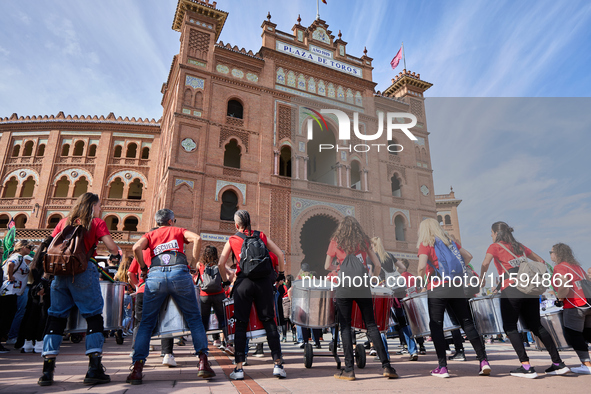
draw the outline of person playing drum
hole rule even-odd
[[[183,228],[175,227],[176,220],[174,216],[174,212],[169,209],[161,209],[155,213],[155,220],[158,228],[144,235],[133,247],[134,255],[141,269],[143,274],[147,273],[148,267],[143,258],[143,250],[150,249],[151,263],[145,283],[142,320],[138,329],[134,350],[132,371],[127,378],[127,383],[136,384],[142,384],[142,371],[149,352],[150,339],[157,322],[161,307],[168,295],[172,296],[190,329],[195,350],[200,360],[199,365],[198,376],[207,379],[215,376],[215,372],[211,368],[207,359],[208,347],[207,338],[199,310],[198,303],[192,278],[189,271],[189,265],[184,250],[184,244],[193,243],[192,255],[195,260],[199,255],[201,244],[201,238],[196,234]]]
[[[439,364],[437,368],[431,371],[432,376],[444,378],[450,377],[447,367],[446,342],[443,331],[444,314],[447,307],[452,310],[477,354],[477,358],[480,362],[480,370],[478,374],[488,376],[492,372],[488,362],[484,344],[475,327],[468,302],[465,296],[463,286],[456,286],[451,278],[451,273],[445,271],[439,260],[449,255],[445,253],[447,249],[454,255],[449,258],[450,265],[456,262],[451,259],[456,258],[463,267],[472,259],[472,255],[457,243],[451,241],[439,224],[435,219],[427,218],[422,221],[419,227],[417,244],[419,261],[418,266],[418,276],[423,277],[426,270],[428,278],[426,288],[428,292],[429,325]],[[458,251],[461,258],[457,258]],[[439,281],[433,279],[438,276]]]
[[[519,256],[526,256],[531,259],[546,264],[542,258],[517,241],[512,234],[514,230],[507,223],[498,221],[492,225],[491,234],[493,242],[487,250],[481,269],[481,288],[485,282],[485,275],[493,259],[499,275],[504,278],[501,284],[501,313],[503,321],[503,328],[519,358],[522,365],[509,373],[513,376],[527,378],[537,378],[537,374],[533,366],[531,366],[524,345],[522,337],[517,327],[518,319],[522,318],[525,324],[533,334],[540,338],[550,355],[553,363],[545,372],[551,375],[559,375],[570,372],[561,359],[556,346],[551,336],[541,323],[538,297],[527,296],[515,287],[515,281],[508,279],[509,273],[517,273],[519,268],[520,260]]]
[[[336,294],[336,306],[341,332],[345,361],[345,369],[335,374],[336,379],[355,380],[353,348],[351,326],[353,302],[357,303],[367,330],[369,339],[373,342],[383,369],[383,376],[390,378],[398,378],[396,371],[391,365],[375,321],[370,287],[357,287],[350,290],[345,288],[338,288]],[[373,276],[378,277],[381,269],[380,261],[371,248],[369,238],[364,232],[358,221],[353,216],[346,216],[340,222],[331,239],[324,266],[331,264],[335,256],[344,275],[349,261],[355,261],[362,264],[364,273],[370,275],[367,268],[368,256],[373,263]]]
[[[273,292],[275,279],[285,279],[284,272],[284,257],[280,248],[270,239],[264,233],[252,230],[250,216],[246,210],[238,210],[234,216],[235,226],[239,233],[231,237],[223,248],[218,265],[223,281],[227,284],[225,264],[232,253],[238,262],[233,290],[234,302],[234,316],[236,320],[236,327],[234,348],[236,367],[229,377],[235,380],[240,380],[244,379],[243,363],[245,360],[246,336],[253,301],[257,312],[266,332],[268,344],[274,361],[273,376],[280,378],[286,378],[286,373],[282,364],[282,355],[279,335],[274,317],[275,313]],[[243,243],[247,242],[246,246],[254,245],[258,241],[251,238],[258,236],[266,247],[269,254],[273,253],[278,259],[278,266],[279,274],[276,278],[271,262],[265,260],[261,269],[269,272],[261,277],[249,277],[245,272],[245,265],[250,267],[254,262],[250,260],[248,255],[242,256]],[[258,252],[263,252],[257,247]],[[249,252],[253,249],[249,248]]]
[[[591,360],[587,343],[591,341],[591,307],[581,287],[581,281],[588,279],[584,270],[574,256],[571,248],[563,243],[557,243],[550,252],[551,260],[557,264],[554,269],[553,283],[558,295],[559,300],[563,301],[563,329],[565,338],[569,344],[576,352],[581,362],[581,367],[570,368],[572,372],[582,374],[591,374]]]

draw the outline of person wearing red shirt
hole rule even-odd
[[[520,263],[525,260],[524,256],[538,262],[545,264],[542,258],[517,241],[512,234],[514,229],[504,222],[496,222],[492,225],[491,234],[493,242],[487,250],[481,269],[481,286],[484,286],[485,275],[493,258],[499,275],[506,277],[501,286],[501,302],[500,306],[503,323],[503,328],[519,358],[522,365],[516,369],[509,372],[512,376],[528,378],[534,378],[538,376],[533,366],[530,365],[521,335],[516,327],[520,316],[531,332],[541,339],[551,357],[553,364],[544,372],[551,375],[566,374],[569,370],[561,359],[553,339],[546,329],[541,325],[538,297],[528,297],[515,287],[515,282],[506,278],[511,274],[518,272]]]
[[[433,377],[449,378],[447,366],[446,343],[443,331],[444,314],[446,309],[453,311],[477,355],[480,365],[479,375],[488,376],[492,372],[488,362],[484,344],[475,327],[468,302],[465,296],[463,286],[457,286],[440,278],[441,285],[436,285],[436,281],[430,279],[436,276],[440,276],[440,268],[435,246],[438,240],[451,249],[457,249],[462,258],[461,262],[464,266],[470,262],[472,255],[458,244],[453,242],[435,219],[427,218],[420,223],[417,247],[419,260],[418,267],[418,276],[423,277],[426,270],[428,279],[428,304],[431,334],[438,358],[439,366],[430,372]]]
[[[225,298],[225,291],[221,282],[221,275],[217,269],[218,261],[218,254],[217,249],[213,246],[209,245],[205,248],[202,260],[204,261],[197,262],[198,278],[201,278],[200,300],[202,315],[202,320],[205,330],[209,330],[210,313],[212,306],[218,322],[218,329],[223,330],[225,326],[224,310],[223,301]],[[206,268],[214,268],[215,276],[217,280],[215,289],[208,289],[207,291],[203,289],[204,277]],[[222,346],[224,346],[224,349],[219,348],[224,352],[225,335],[221,333]]]
[[[102,312],[104,303],[99,282],[99,274],[93,258],[97,253],[94,251],[85,271],[74,276],[55,276],[51,286],[51,305],[48,311],[48,319],[43,344],[43,353],[44,359],[43,374],[39,379],[38,384],[42,386],[52,385],[55,366],[55,359],[59,353],[63,335],[71,308],[77,306],[81,314],[87,320],[86,345],[86,353],[89,357],[89,369],[84,380],[84,384],[98,384],[110,382],[110,377],[105,374],[101,363],[104,340],[103,332],[104,326]],[[53,230],[52,237],[56,237],[67,225],[82,225],[87,231],[84,237],[84,245],[89,253],[94,250],[99,240],[103,242],[112,255],[117,255],[119,249],[114,242],[104,221],[100,219],[101,205],[98,195],[91,193],[83,193],[76,201],[66,218],[62,219]],[[43,278],[48,279],[50,275],[46,272]]]
[[[267,335],[267,339],[274,363],[273,376],[280,378],[285,378],[286,374],[282,364],[282,355],[279,335],[275,319],[274,294],[273,296],[274,284],[276,279],[285,279],[284,272],[284,256],[280,248],[262,232],[254,232],[251,228],[250,214],[245,210],[238,210],[233,217],[238,234],[230,237],[224,247],[218,264],[223,282],[227,283],[225,264],[228,258],[234,254],[237,263],[236,277],[233,288],[234,304],[234,310],[236,322],[235,343],[234,342],[236,367],[230,375],[230,379],[239,380],[244,379],[243,362],[245,361],[246,335],[252,303],[254,302],[258,317],[263,324]],[[275,272],[272,268],[271,273],[266,277],[255,279],[247,277],[242,270],[241,257],[241,252],[244,241],[243,236],[250,236],[257,233],[270,252],[277,255],[279,274],[275,279]]]
[[[193,243],[192,255],[195,260],[199,254],[201,243],[201,237],[193,232],[175,226],[176,220],[174,216],[174,212],[169,209],[161,209],[155,213],[155,221],[159,228],[147,233],[133,246],[134,255],[139,264],[142,273],[149,271],[145,284],[143,312],[142,320],[138,329],[134,350],[132,371],[127,377],[127,382],[133,384],[142,384],[142,370],[149,352],[150,339],[157,322],[161,307],[168,296],[172,296],[183,316],[191,332],[195,351],[200,360],[199,365],[198,376],[207,379],[215,376],[215,372],[211,368],[207,359],[208,347],[207,339],[198,306],[193,282],[189,269],[189,263],[184,252],[184,244]],[[143,253],[146,248],[150,251],[151,264],[149,268],[144,260]]]
[[[581,361],[581,367],[570,368],[572,372],[582,374],[591,374],[591,360],[587,343],[591,341],[591,306],[587,301],[581,285],[583,280],[588,280],[586,273],[574,256],[571,248],[563,243],[558,243],[552,247],[550,254],[552,261],[557,264],[554,269],[553,282],[559,298],[564,303],[563,316],[563,327],[565,339],[573,347]]]

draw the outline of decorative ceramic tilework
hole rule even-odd
[[[316,93],[316,87],[314,78],[310,77],[308,81],[308,91],[312,93]]]
[[[302,90],[306,90],[306,83],[305,78],[301,73],[298,78],[298,88]]]
[[[360,92],[357,91],[355,95],[355,104],[361,106],[363,105],[363,100]]]
[[[349,105],[345,103],[322,97],[298,90],[287,87],[277,84],[276,84],[274,89],[303,97],[310,98],[320,102],[327,103],[328,105],[341,107],[347,109],[351,111],[355,111],[360,113],[364,113],[364,109],[356,106]]]
[[[147,184],[147,180],[146,177],[142,174],[138,172],[130,170],[124,170],[126,171],[121,171],[117,172],[110,176],[107,182],[105,183],[109,184],[116,178],[118,177],[122,179],[125,184],[129,184],[132,180],[136,178],[140,178],[145,188]]]
[[[318,94],[324,96],[326,95],[326,91],[324,83],[325,82],[321,80],[318,85]]]
[[[335,91],[334,85],[331,83],[329,83],[328,88],[328,97],[334,98],[336,96]]]
[[[327,206],[332,208],[336,210],[344,216],[354,216],[355,212],[355,208],[352,206],[345,205],[318,201],[307,199],[292,197],[292,208],[291,206],[292,214],[292,224],[295,223],[296,219],[307,209],[314,206]]]
[[[273,28],[271,26],[267,26],[267,30],[272,31],[273,31]]]
[[[289,71],[287,77],[287,85],[293,87],[297,86],[296,85],[296,79],[295,74],[291,71]]]
[[[179,179],[175,179],[175,187],[179,185],[184,183],[188,185],[189,187],[193,189],[194,187],[194,182],[189,180]]]
[[[89,185],[93,185],[92,184],[93,179],[91,174],[85,170],[83,169],[69,169],[59,173],[54,179],[53,184],[55,185],[57,181],[59,181],[63,175],[68,177],[71,183],[73,183],[78,179],[83,176],[87,178],[86,179],[89,183]]]
[[[344,90],[342,86],[338,86],[337,93],[337,99],[338,99],[342,101],[345,99]]]
[[[281,84],[285,84],[285,74],[282,68],[278,68],[276,74],[276,82]]]
[[[330,44],[330,38],[327,33],[323,28],[319,27],[313,32],[313,38],[317,40],[325,43]]]
[[[413,142],[416,142],[414,143],[419,145],[421,146],[425,146],[425,139],[422,137],[417,137],[417,140]]]
[[[215,201],[218,201],[218,196],[221,189],[226,186],[231,185],[236,187],[242,193],[243,199],[243,204],[246,204],[246,184],[239,183],[220,180],[216,180]]]
[[[224,74],[228,74],[229,72],[229,68],[227,66],[220,64],[219,63],[216,67],[216,71],[217,71]]]
[[[193,115],[196,116],[201,117],[202,115],[203,114],[199,111],[193,111]]]
[[[3,183],[4,185],[11,177],[15,176],[19,183],[19,184],[25,181],[29,176],[33,176],[34,179],[37,186],[39,183],[39,176],[37,172],[33,170],[29,169],[19,169],[21,170],[17,170],[13,171],[4,178]],[[64,173],[67,172],[66,170]]]
[[[232,75],[237,78],[243,78],[244,76],[244,72],[240,70],[236,69],[232,69]]]
[[[353,94],[351,89],[347,89],[346,94],[346,98],[347,102],[352,103],[354,103],[354,99]]]
[[[252,82],[257,83],[259,78],[258,77],[256,74],[251,73],[247,73],[246,75],[246,79]]]
[[[429,188],[425,185],[421,185],[420,189],[421,193],[425,196],[428,196],[430,192]]]
[[[341,56],[345,56],[345,49],[343,45],[339,45],[339,53]]]
[[[190,22],[196,25],[204,27],[209,29],[213,29],[213,25],[198,21],[199,20],[190,19]]]
[[[182,113],[190,115],[191,114],[191,110],[189,109],[183,108],[182,111]]]
[[[203,79],[187,75],[185,85],[193,87],[195,89],[203,89],[204,87],[204,81]]]
[[[193,139],[191,138],[185,138],[181,143],[181,147],[187,152],[192,152],[196,150],[197,145]]]
[[[188,62],[190,64],[202,67],[206,67],[206,63],[199,61],[191,59],[188,59],[187,63]]]
[[[300,30],[298,30],[297,35],[297,37],[299,41],[303,41],[303,32]]]
[[[301,152],[305,152],[306,148],[306,147],[305,143],[300,141],[299,144],[299,151]]]
[[[347,159],[347,153],[348,152],[344,151],[339,152],[341,153],[341,161],[346,161]]]
[[[406,217],[408,225],[408,228],[411,228],[411,224],[409,210],[400,209],[398,208],[390,207],[389,212],[390,210],[390,224],[393,225],[393,223],[394,217],[396,213],[401,213]]]

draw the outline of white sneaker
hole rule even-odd
[[[25,340],[25,343],[21,350],[22,353],[32,353],[34,352],[34,348],[32,340]]]
[[[571,372],[579,374],[584,374],[588,375],[591,374],[591,367],[590,367],[583,364],[579,367],[570,368]]]
[[[10,338],[12,339],[8,339],[6,342],[6,345],[14,345],[16,343],[17,339],[18,338]]]
[[[242,368],[241,369],[237,369],[235,368],[230,374],[230,378],[234,380],[243,380],[244,378],[244,372]]]
[[[281,379],[284,378],[286,378],[286,373],[282,365],[275,364],[273,370],[273,376],[274,376]]]
[[[177,365],[173,354],[165,354],[162,364],[165,365],[167,365],[169,367],[176,367]]]
[[[219,348],[222,344],[221,340],[216,340],[213,342],[213,346],[217,347]]]
[[[43,352],[43,341],[39,341],[39,340],[35,342],[34,351],[35,353],[40,354]]]

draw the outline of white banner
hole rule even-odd
[[[213,242],[223,242],[223,243],[227,242],[230,236],[226,235],[217,234],[201,233],[200,236],[202,240],[202,241]]]

